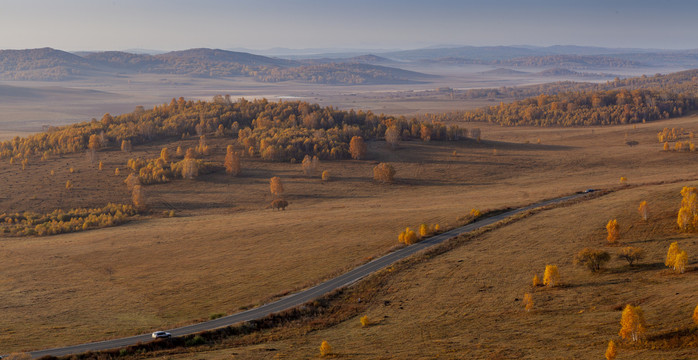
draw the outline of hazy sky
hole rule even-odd
[[[0,48],[7,49],[50,47],[66,50],[120,50],[132,48],[171,50],[197,47],[265,49],[275,47],[302,48],[374,48],[405,49],[436,45],[544,45],[567,44],[615,47],[670,48],[698,48],[698,0],[585,0],[577,1],[555,0],[484,0],[480,1],[430,0],[421,1],[411,0],[197,0],[0,0]]]

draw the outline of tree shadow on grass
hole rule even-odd
[[[660,270],[665,268],[664,263],[657,262],[655,263],[636,263],[632,265],[627,265],[617,268],[606,269],[605,272],[610,274],[633,273],[638,273],[648,271]]]

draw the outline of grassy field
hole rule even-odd
[[[601,128],[560,129],[479,127],[483,130],[483,142],[405,142],[393,152],[382,142],[369,143],[369,159],[360,161],[322,162],[319,169],[330,171],[334,180],[328,183],[302,175],[300,164],[273,163],[243,158],[243,175],[235,179],[219,173],[145,188],[154,215],[119,227],[42,238],[3,238],[0,244],[2,275],[0,282],[0,340],[4,351],[29,350],[136,334],[188,323],[218,313],[230,313],[314,283],[395,247],[400,229],[422,223],[454,224],[472,208],[489,209],[521,205],[590,188],[617,187],[620,176],[626,176],[630,184],[696,179],[695,153],[662,152],[655,133],[665,126],[698,129],[698,116],[687,117],[650,124]],[[545,228],[546,233],[507,229],[474,242],[475,249],[443,256],[450,258],[400,275],[385,293],[396,308],[383,323],[362,333],[386,333],[384,340],[377,337],[374,346],[342,353],[371,358],[375,348],[419,356],[416,346],[426,344],[439,352],[468,350],[475,355],[522,349],[523,355],[532,357],[556,336],[538,338],[539,346],[525,351],[525,337],[516,336],[516,344],[509,346],[503,339],[565,319],[577,319],[565,310],[583,291],[593,293],[598,286],[582,286],[544,291],[534,297],[540,312],[552,311],[564,318],[522,315],[513,299],[522,297],[533,271],[541,272],[546,262],[557,261],[563,266],[563,281],[573,284],[580,279],[594,280],[582,270],[566,266],[580,243],[601,237],[606,219],[616,214],[597,211],[605,205],[568,212],[550,212],[570,219]],[[115,177],[114,168],[124,168],[128,157],[156,157],[162,147],[194,146],[194,138],[136,148],[131,155],[111,150],[99,152],[106,168],[101,172],[81,154],[30,162],[25,171],[18,165],[0,164],[0,207],[5,211],[48,211],[59,208],[103,206],[106,202],[129,202],[124,180],[126,171]],[[607,341],[617,330],[618,312],[611,316],[587,310],[583,316],[604,316],[604,332],[585,327],[571,347],[583,353],[589,336],[596,342]],[[353,321],[326,331],[339,349],[362,348]],[[281,176],[290,206],[286,211],[270,210],[269,177]],[[391,186],[372,183],[372,169],[379,160],[395,164],[397,183]],[[427,298],[439,290],[451,290],[434,311],[415,299]],[[211,139],[212,160],[222,162],[227,139]],[[315,350],[315,335],[297,340],[303,355]],[[541,322],[527,330],[496,318],[509,313],[523,324]],[[460,339],[442,340],[457,327],[463,327]],[[621,195],[611,195],[619,209],[629,206]],[[168,219],[158,214],[174,208],[178,217]],[[491,301],[493,307],[472,310],[482,301]],[[667,185],[667,194],[675,194],[681,185]],[[492,267],[506,269],[508,276],[498,276]],[[640,142],[636,147],[625,146],[626,138]],[[511,247],[504,245],[528,241],[532,245]],[[368,316],[382,318],[378,306]],[[64,188],[67,179],[76,185],[71,191]],[[429,266],[453,267],[429,271]],[[599,219],[582,223],[579,217]],[[626,301],[616,294],[615,303]],[[573,311],[589,308],[578,304]],[[497,330],[484,335],[491,325]],[[477,322],[488,317],[494,322]]]
[[[681,184],[666,184],[625,189],[593,200],[542,212],[477,237],[456,249],[393,273],[368,303],[360,315],[329,328],[300,336],[286,335],[285,339],[213,351],[198,352],[195,358],[211,360],[229,358],[260,359],[317,357],[319,345],[324,339],[332,345],[337,358],[409,359],[579,359],[602,358],[609,340],[619,341],[620,316],[623,305],[630,302],[644,308],[649,336],[667,333],[677,328],[691,328],[691,315],[696,305],[696,261],[691,261],[686,274],[678,275],[663,265],[669,242],[675,241],[691,255],[698,251],[695,234],[679,233],[675,228],[675,213],[680,201]],[[695,355],[695,348],[638,349],[622,343],[618,359],[689,359]],[[573,264],[574,253],[586,247],[600,248],[614,254],[614,258],[597,275]],[[530,281],[534,274],[541,276],[546,264],[557,264],[560,269],[562,286],[555,288],[533,288]],[[614,259],[622,246],[642,247],[646,252],[646,258],[631,267],[624,260]],[[621,230],[621,246],[607,245],[604,224],[611,218],[618,218]],[[641,200],[647,200],[652,208],[648,222],[642,221],[635,208]],[[525,313],[521,300],[525,292],[533,294],[534,309]],[[373,321],[373,325],[363,328],[358,320],[363,314]],[[170,354],[167,359],[191,358],[191,354],[182,355]],[[288,335],[300,330],[291,328]],[[698,185],[694,182],[681,185]]]

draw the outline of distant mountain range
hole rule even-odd
[[[343,84],[404,83],[422,81],[432,76],[385,66],[369,64],[373,62],[380,63],[380,59],[369,56],[333,61],[299,61],[256,55],[248,53],[204,48],[170,52],[156,55],[142,54],[114,51],[75,54],[50,48],[23,50],[0,50],[0,79],[9,80],[62,80],[90,76],[112,76],[127,73],[179,74],[203,77],[229,77],[240,76],[251,77],[258,81],[273,82],[292,80],[313,83]]]
[[[408,65],[412,69],[428,69],[434,66],[463,66],[473,64],[524,69],[539,69],[532,72],[543,76],[585,76],[589,74],[573,70],[594,70],[593,76],[599,75],[599,70],[666,66],[690,68],[698,67],[698,50],[676,50],[634,49],[568,46],[535,47],[531,46],[461,46],[358,54],[354,53],[328,53],[300,58],[296,56],[277,57],[257,55],[247,52],[203,48],[152,54],[147,54],[145,50],[70,53],[50,48],[19,50],[0,50],[0,80],[58,80],[94,76],[115,76],[125,74],[173,74],[203,77],[249,77],[262,82],[298,81],[309,83],[338,84],[392,84],[429,81],[433,76],[418,72],[405,70],[400,68]],[[280,49],[286,54],[294,52],[288,49]]]

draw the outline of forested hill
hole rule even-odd
[[[349,144],[352,138],[359,137],[366,140],[382,139],[390,135],[395,139],[456,140],[467,136],[467,131],[456,126],[447,126],[439,122],[424,122],[360,111],[343,111],[304,102],[269,102],[265,99],[252,101],[243,100],[233,101],[229,97],[217,96],[212,102],[188,101],[182,98],[147,110],[140,108],[133,112],[116,116],[105,114],[100,121],[96,120],[57,128],[25,138],[18,138],[0,143],[0,158],[11,158],[13,162],[22,161],[31,157],[47,158],[58,154],[81,152],[91,147],[117,147],[125,141],[135,145],[163,139],[177,139],[189,136],[205,136],[226,137],[250,154],[274,161],[302,160],[305,155],[317,156],[321,159],[344,159],[350,157]]]
[[[312,83],[343,84],[389,84],[414,82],[428,79],[428,75],[385,66],[377,66],[366,63],[365,59],[358,58],[354,61],[341,61],[324,63],[302,62],[256,55],[248,53],[204,48],[170,52],[158,55],[136,54],[115,51],[91,53],[81,56],[49,48],[22,50],[0,50],[0,80],[63,80],[88,76],[112,76],[125,73],[147,73],[189,75],[203,77],[228,77],[239,76],[250,77],[263,82],[276,82],[293,80]]]
[[[487,107],[473,111],[434,115],[428,117],[442,121],[459,121],[488,122],[508,126],[530,125],[537,126],[565,126],[610,125],[645,122],[679,116],[698,109],[698,69],[663,75],[645,76],[623,79],[617,79],[604,83],[586,83],[562,82],[522,87],[470,90],[458,93],[454,91],[454,98],[477,98],[481,97],[496,98],[521,98],[521,100]]]

